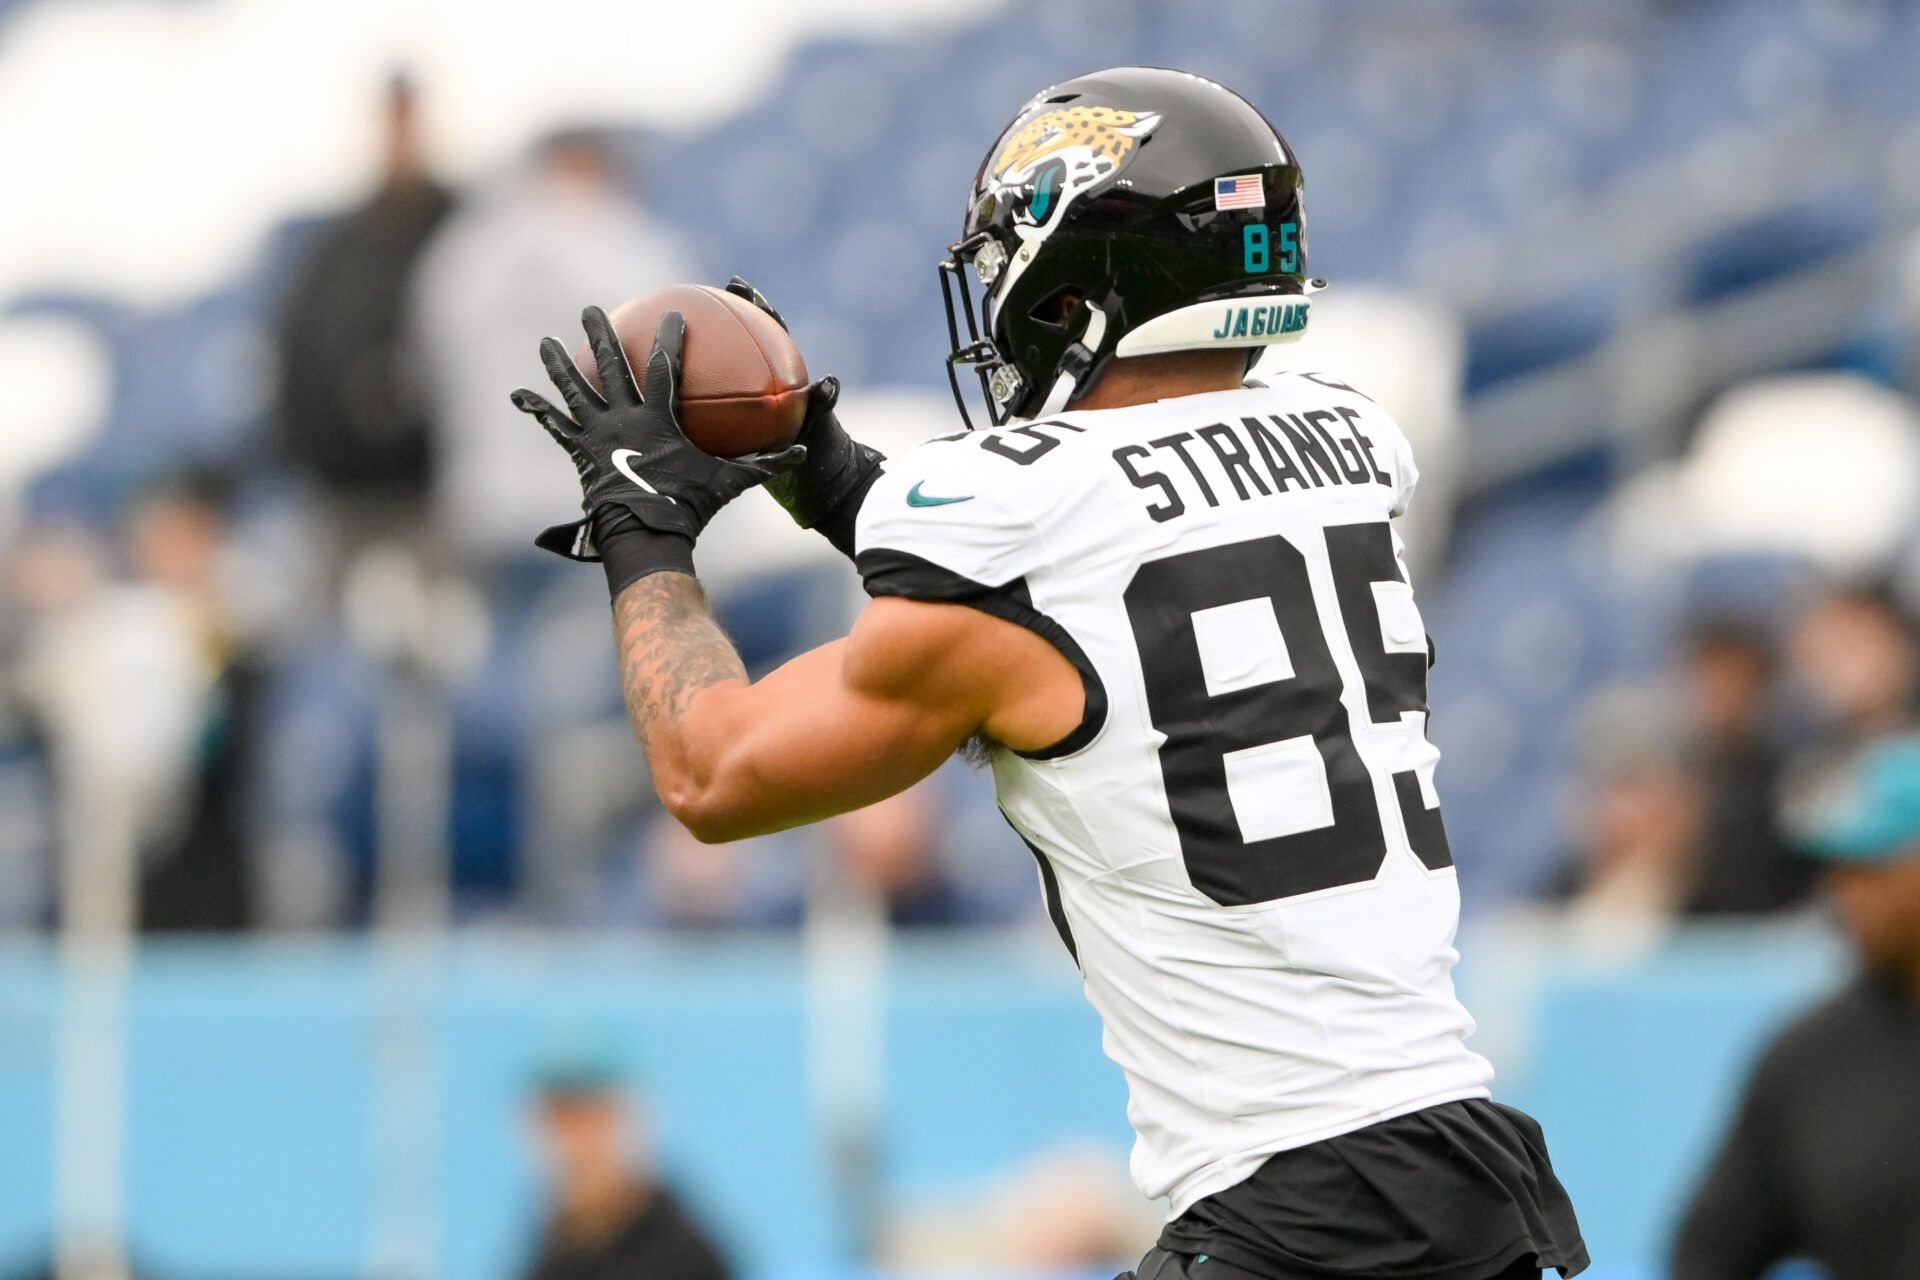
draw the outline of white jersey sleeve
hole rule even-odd
[[[1045,757],[1075,750],[1097,730],[1105,712],[1105,697],[1088,656],[1076,638],[1034,600],[1033,579],[1045,572],[1049,546],[1037,522],[1050,517],[1047,496],[1037,492],[1025,467],[1055,446],[1058,435],[1026,435],[1015,429],[934,439],[891,460],[862,503],[856,527],[856,563],[868,594],[968,605],[1030,629],[1054,645],[1081,671],[1088,695],[1081,725],[1060,742],[1032,756]]]
[[[1036,554],[1031,521],[1012,506],[1019,496],[985,470],[986,459],[973,436],[932,440],[891,460],[863,502],[856,525],[856,549],[875,570],[862,569],[864,580],[883,585],[901,583],[898,565],[915,559],[988,588],[1005,587],[1031,570]],[[911,594],[905,589],[881,594]]]

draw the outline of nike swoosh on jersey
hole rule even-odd
[[[908,505],[915,507],[931,507],[947,505],[971,500],[975,495],[945,496],[924,495],[921,490],[921,482],[916,482],[907,493],[906,498]]]

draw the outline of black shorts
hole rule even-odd
[[[1135,1270],[1117,1278],[1117,1280],[1264,1280],[1264,1278],[1207,1255],[1176,1254],[1156,1247],[1149,1252]],[[1488,1277],[1485,1280],[1539,1280],[1541,1269],[1529,1260],[1523,1260]]]
[[[1479,1099],[1442,1104],[1273,1156],[1243,1182],[1196,1203],[1164,1228],[1156,1253],[1217,1260],[1260,1280],[1487,1280],[1515,1267],[1556,1268],[1565,1276],[1577,1275],[1589,1262],[1570,1201],[1553,1171],[1539,1124],[1518,1110]],[[1198,1279],[1240,1280],[1201,1263]],[[1185,1272],[1164,1271],[1168,1280]]]

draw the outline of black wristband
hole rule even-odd
[[[857,517],[867,495],[882,473],[881,468],[876,464],[838,503],[816,520],[813,527],[826,538],[833,546],[850,560],[854,558]]]
[[[603,564],[611,598],[616,598],[628,586],[642,578],[658,572],[678,572],[692,576],[695,571],[692,557],[693,539],[683,534],[651,530],[642,525],[629,512],[603,507],[593,518],[595,544]]]

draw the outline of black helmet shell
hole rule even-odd
[[[1038,93],[1002,131],[975,174],[962,235],[943,267],[954,277],[969,265],[985,292],[977,326],[964,277],[957,281],[972,343],[961,347],[951,293],[947,305],[956,348],[951,363],[979,366],[995,420],[1039,413],[1067,375],[1081,389],[1113,355],[1214,346],[1257,346],[1294,337],[1304,328],[1306,306],[1252,308],[1260,331],[1219,331],[1202,305],[1249,297],[1299,296],[1309,292],[1301,172],[1288,144],[1257,108],[1226,87],[1191,73],[1154,67],[1121,67],[1077,77]]]

